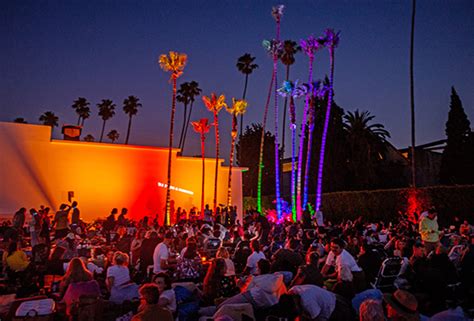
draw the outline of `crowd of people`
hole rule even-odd
[[[113,209],[106,219],[88,223],[82,221],[77,201],[69,205],[62,204],[52,217],[49,208],[42,206],[38,210],[21,208],[2,227],[3,247],[2,266],[4,275],[3,294],[12,293],[24,298],[50,297],[57,303],[55,313],[57,318],[95,320],[241,320],[247,318],[258,320],[468,320],[474,304],[474,230],[468,221],[456,221],[446,227],[439,227],[436,208],[426,209],[414,223],[402,215],[389,222],[367,222],[362,218],[335,223],[306,213],[302,222],[273,223],[255,210],[247,210],[241,223],[236,218],[236,208],[224,209],[215,215],[207,206],[204,215],[178,216],[173,226],[160,226],[156,220],[145,217],[138,221],[128,219],[128,209]]]

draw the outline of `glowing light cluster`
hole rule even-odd
[[[191,195],[194,195],[194,192],[178,187],[170,185],[170,190],[176,191]],[[158,182],[157,185],[158,187],[167,188],[168,186],[168,184],[160,182]]]

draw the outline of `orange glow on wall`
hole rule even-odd
[[[158,187],[158,182],[166,183],[166,173],[168,148],[56,140],[50,141],[50,127],[46,126],[10,123],[0,123],[0,176],[2,180],[0,188],[0,214],[12,215],[20,207],[38,207],[42,205],[50,206],[55,211],[61,203],[67,203],[67,192],[73,190],[75,198],[79,203],[82,218],[89,221],[101,217],[106,217],[114,207],[119,208],[125,207],[129,209],[129,216],[134,219],[138,219],[146,215],[153,218],[157,215],[162,223],[165,204],[166,188]],[[193,192],[192,196],[179,190],[172,190],[171,195],[175,209],[181,207],[187,210],[194,206],[199,208],[201,193],[201,158],[183,157],[177,156],[178,149],[174,149],[172,154],[173,170],[171,185],[183,190]],[[214,187],[214,173],[215,159],[206,159],[205,202],[212,206]],[[233,172],[232,198],[238,207],[240,219],[242,214],[242,169],[236,168]],[[226,188],[228,167],[220,167],[218,177],[218,203],[224,204],[226,199]]]

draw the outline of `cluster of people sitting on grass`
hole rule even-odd
[[[306,212],[303,222],[286,222],[275,224],[254,210],[248,210],[241,225],[232,215],[212,215],[212,211],[203,216],[204,220],[183,218],[173,226],[162,226],[146,217],[137,222],[127,219],[127,209],[113,210],[107,219],[87,224],[81,221],[77,201],[69,205],[63,204],[53,217],[49,216],[50,210],[42,206],[39,210],[31,209],[28,221],[25,208],[20,209],[1,229],[3,240],[2,266],[5,277],[1,288],[2,294],[15,293],[10,306],[16,306],[13,299],[23,301],[51,298],[57,303],[54,312],[57,318],[89,320],[232,320],[278,320],[468,320],[474,303],[474,230],[468,221],[457,221],[447,228],[439,228],[436,209],[432,208],[421,214],[416,223],[401,215],[390,222],[368,222],[361,218],[334,223],[313,218]],[[233,213],[236,208],[232,208],[219,213]]]

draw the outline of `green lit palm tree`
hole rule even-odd
[[[217,196],[218,180],[218,176],[220,144],[218,114],[223,107],[227,108],[228,107],[225,101],[225,96],[221,94],[218,98],[215,93],[211,93],[211,97],[203,96],[202,99],[207,109],[213,113],[214,117],[215,137],[216,142],[215,144],[216,148],[216,152],[215,175],[214,187],[213,210],[214,215],[217,209]]]
[[[110,100],[108,99],[104,99],[100,102],[102,103],[97,104],[99,111],[98,115],[102,118],[103,121],[101,133],[99,142],[102,142],[105,129],[106,121],[113,117],[115,114],[115,109],[116,105]]]
[[[120,136],[117,130],[114,129],[110,131],[107,135],[107,136],[111,141],[113,144]]]
[[[167,173],[167,190],[165,204],[165,224],[170,225],[170,199],[171,177],[171,165],[172,155],[173,135],[176,106],[177,80],[183,73],[184,68],[187,62],[187,56],[186,54],[170,51],[168,56],[164,54],[160,55],[158,63],[163,70],[171,73],[170,78],[172,82],[172,97],[171,116],[170,123],[169,146],[168,158]]]
[[[137,97],[133,96],[130,96],[124,100],[123,103],[123,111],[129,116],[129,120],[127,129],[127,133],[125,141],[125,144],[128,144],[129,140],[130,133],[132,120],[132,117],[138,113],[138,109],[143,106],[142,105]]]
[[[39,121],[43,123],[43,125],[51,126],[52,133],[54,131],[54,127],[57,127],[59,118],[51,111],[48,111],[44,113],[39,117]]]
[[[245,100],[237,100],[233,97],[232,102],[233,102],[231,107],[226,107],[227,112],[231,114],[232,116],[231,142],[229,162],[229,170],[227,192],[227,206],[232,206],[232,202],[231,193],[232,189],[231,186],[232,170],[234,159],[235,140],[237,136],[237,116],[246,113],[247,103]]]
[[[199,87],[199,85],[196,81],[192,81],[188,83],[188,84],[186,92],[184,93],[188,98],[189,104],[190,106],[187,121],[186,119],[186,124],[181,144],[179,148],[181,149],[181,153],[185,152],[184,151],[185,144],[187,135],[188,127],[189,126],[193,108],[193,105],[196,97],[200,95],[202,91]]]
[[[89,117],[90,113],[90,107],[89,109],[90,104],[87,100],[86,98],[80,97],[74,101],[72,107],[75,111],[78,116],[78,118],[77,125],[81,125],[81,119],[87,111],[88,113],[86,117],[86,118]]]
[[[209,132],[211,124],[210,126],[207,118],[203,118],[199,120],[201,121],[192,122],[192,124],[193,128],[196,133],[200,134],[201,142],[201,147],[202,169],[202,180],[201,203],[201,218],[204,214],[204,206],[205,200],[204,202],[205,196],[204,198],[205,188],[205,135]]]
[[[257,68],[258,68],[258,64],[255,64],[254,62],[256,58],[251,56],[251,54],[247,53],[245,53],[245,54],[238,58],[236,65],[237,69],[243,74],[245,75],[245,80],[243,94],[242,99],[244,100],[246,99],[246,95],[248,83],[248,78],[251,73]],[[240,117],[240,135],[242,135],[243,127],[243,113]]]

